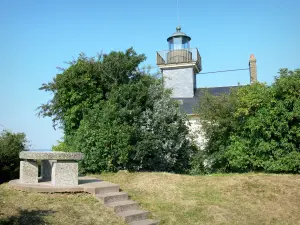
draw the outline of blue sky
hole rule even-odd
[[[14,0],[0,0],[0,69],[0,124],[13,132],[25,132],[31,144],[33,149],[50,149],[62,135],[61,131],[53,131],[51,119],[47,118],[38,118],[36,108],[41,104],[46,102],[52,97],[48,94],[38,90],[42,83],[50,81],[57,74],[56,66],[65,67],[64,62],[77,57],[80,52],[84,52],[89,56],[93,56],[102,51],[107,53],[113,50],[124,50],[132,46],[137,52],[146,54],[148,58],[145,63],[155,67],[156,50],[166,50],[168,46],[166,40],[175,30],[177,23],[177,0],[113,0],[109,1],[93,0],[78,1],[60,0],[43,1],[37,0],[18,1]],[[300,31],[299,27],[300,19],[300,1],[296,0],[276,1],[272,0],[201,0],[179,0],[179,21],[183,31],[192,37],[191,47],[197,47],[202,57],[203,72],[231,69],[246,68],[250,54],[255,54],[257,61],[259,81],[271,83],[278,70],[283,67],[291,69],[300,68]],[[238,83],[245,84],[249,83],[249,74],[248,71],[197,75],[197,87],[234,85]]]

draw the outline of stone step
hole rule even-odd
[[[124,192],[110,192],[102,194],[98,194],[97,193],[96,198],[100,200],[105,204],[111,203],[114,202],[128,200],[128,194]]]
[[[126,200],[124,201],[114,202],[106,204],[105,205],[113,209],[115,213],[126,211],[139,209],[139,204],[137,202],[130,200]]]
[[[159,221],[155,220],[147,219],[143,220],[136,221],[129,223],[129,225],[155,225],[159,224]]]
[[[114,184],[109,182],[103,182],[105,181],[94,184],[92,183],[89,185],[85,185],[84,191],[93,194],[95,196],[101,194],[103,194],[111,192],[119,192],[120,186],[118,184]]]
[[[148,218],[149,212],[144,210],[130,210],[128,211],[118,212],[117,215],[121,217],[128,223],[136,221],[144,220]]]

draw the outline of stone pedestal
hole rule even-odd
[[[51,180],[52,168],[53,163],[57,161],[55,160],[42,160],[41,163],[41,175],[43,180]]]
[[[57,160],[57,162],[54,162],[52,168],[52,176],[51,181],[52,185],[59,187],[73,186],[77,186],[78,184],[78,163],[75,161],[65,161]]]
[[[31,160],[27,159],[28,160],[20,161],[20,182],[23,183],[29,183],[33,184],[38,183],[38,166],[36,161]]]
[[[34,184],[38,183],[38,167],[36,161],[41,159],[41,175],[43,180],[51,180],[51,184],[56,187],[73,187],[78,186],[78,165],[77,161],[83,159],[83,154],[79,152],[49,152],[27,151],[21,151],[19,157],[24,160],[20,165],[20,183],[29,184]],[[46,182],[48,186],[49,184]]]

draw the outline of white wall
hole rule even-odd
[[[164,87],[169,89],[169,88],[173,90],[172,93],[172,98],[190,98],[194,97],[194,81],[195,77],[193,67],[189,67],[191,68],[177,68],[163,69],[163,77]]]
[[[198,146],[202,149],[205,143],[205,138],[203,132],[201,128],[201,125],[198,117],[189,117],[190,127],[189,125],[190,131],[190,132],[194,137]]]

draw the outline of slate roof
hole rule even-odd
[[[209,92],[210,93],[214,95],[220,95],[224,93],[229,93],[231,88],[234,88],[238,86],[225,86],[223,87],[218,87],[202,88],[198,88],[196,89],[194,98],[173,98],[174,100],[178,100],[182,103],[180,106],[180,110],[188,114],[193,114],[193,109],[198,106],[200,97],[203,96],[203,92],[204,90],[208,90]]]

